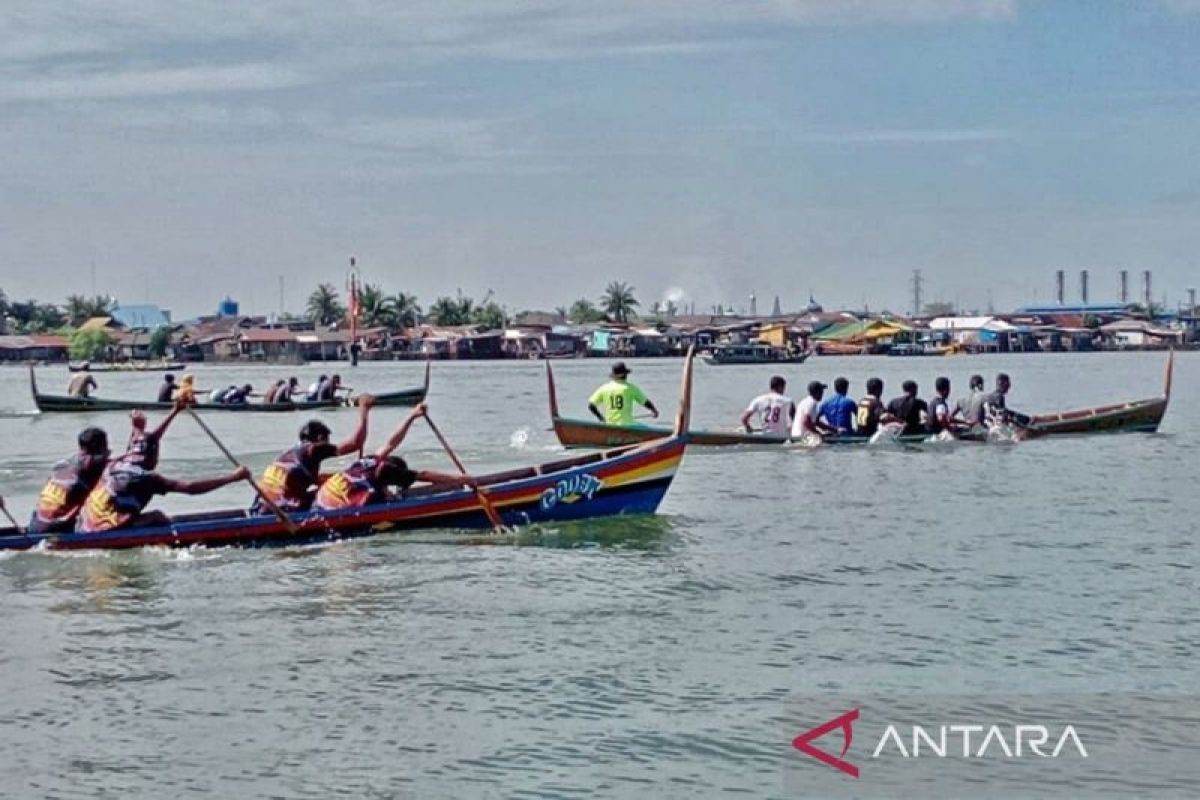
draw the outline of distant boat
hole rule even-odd
[[[767,344],[731,344],[729,345],[715,345],[710,347],[707,354],[702,357],[705,362],[713,365],[802,363],[810,356],[811,350],[800,351],[778,347]]]
[[[159,361],[140,361],[136,362],[104,363],[92,364],[85,362],[74,364],[68,364],[68,370],[72,372],[88,371],[93,372],[165,372],[178,371],[185,368],[184,363]]]

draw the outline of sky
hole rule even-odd
[[[610,280],[630,283],[644,308],[668,295],[705,312],[718,303],[767,312],[778,294],[786,311],[807,304],[810,290],[824,306],[910,311],[910,275],[921,269],[925,300],[1001,310],[1052,299],[1055,269],[1067,271],[1068,301],[1077,299],[1078,270],[1090,269],[1092,301],[1116,299],[1119,269],[1154,271],[1154,298],[1175,306],[1200,279],[1200,0],[1085,1],[957,0],[504,0],[161,2],[148,0],[8,0],[0,5],[0,286],[10,298],[60,301],[70,293],[107,293],[126,303],[157,302],[180,319],[211,312],[228,293],[248,312],[298,311],[319,281],[344,287],[351,255],[365,281],[416,295],[427,306],[439,295],[489,296],[513,311],[597,299]]]

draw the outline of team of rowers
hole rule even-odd
[[[183,375],[177,383],[173,374],[167,373],[158,389],[157,401],[161,403],[180,401],[189,405],[195,403],[198,396],[205,397],[207,402],[226,405],[244,405],[250,402],[251,397],[257,397],[251,384],[231,385],[207,391],[195,389],[194,376],[189,373]],[[306,388],[302,389],[297,377],[275,380],[261,397],[264,404],[282,404],[300,402],[324,402],[336,400],[339,392],[349,391],[349,387],[342,386],[340,374],[326,375],[322,374]],[[68,396],[89,398],[92,391],[99,388],[95,378],[88,370],[89,365],[85,362],[70,380],[67,388]]]
[[[1005,398],[1011,387],[1010,376],[1000,372],[996,378],[994,391],[986,392],[982,375],[971,375],[968,395],[951,404],[951,383],[948,377],[937,377],[934,396],[927,401],[919,397],[917,382],[908,379],[902,383],[902,394],[884,403],[884,381],[877,377],[866,381],[866,394],[856,401],[849,397],[849,381],[841,376],[834,380],[832,397],[825,398],[826,384],[816,380],[808,383],[806,396],[798,403],[786,394],[786,379],[777,375],[769,380],[769,391],[754,398],[740,417],[741,427],[748,433],[760,433],[809,441],[841,436],[871,437],[882,431],[906,436],[929,435],[947,438],[984,432],[993,424],[1012,421],[1017,417],[1007,409]],[[642,390],[628,380],[630,370],[623,361],[612,367],[609,381],[598,388],[589,399],[588,409],[600,421],[610,425],[628,426],[637,424],[634,408],[644,406],[656,419],[658,411]]]
[[[171,520],[161,511],[145,511],[154,496],[172,493],[202,495],[240,480],[252,480],[246,466],[222,475],[190,481],[169,478],[157,472],[161,441],[168,428],[186,404],[177,400],[175,409],[156,427],[148,430],[146,416],[139,411],[131,412],[132,428],[125,454],[113,458],[104,429],[87,427],[78,436],[78,452],[56,464],[40,495],[28,529],[32,533],[103,532],[136,526],[167,524]],[[368,417],[375,400],[367,394],[360,398],[357,428],[348,438],[334,444],[329,427],[318,420],[309,420],[299,431],[298,441],[275,458],[257,481],[251,513],[266,514],[359,507],[400,496],[418,481],[448,487],[476,487],[476,480],[470,476],[411,469],[402,457],[394,454],[415,421],[426,415],[426,404],[417,405],[393,433],[371,456],[361,456],[367,439]],[[340,472],[320,473],[322,461],[358,452],[360,457]]]

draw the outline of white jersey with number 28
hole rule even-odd
[[[762,432],[781,435],[787,435],[791,428],[794,403],[792,399],[784,395],[775,393],[767,393],[754,398],[746,411],[760,415]]]

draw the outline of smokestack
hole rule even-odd
[[[1081,301],[1083,305],[1088,305],[1088,279],[1089,275],[1088,270],[1085,269],[1080,271],[1079,277],[1080,293]]]
[[[1196,288],[1188,288],[1189,308],[1189,314],[1194,315],[1196,306]]]
[[[1149,314],[1152,304],[1152,278],[1150,270],[1144,270],[1142,274],[1143,278],[1143,298],[1145,309]]]
[[[1064,305],[1064,286],[1065,278],[1063,270],[1057,270],[1055,274],[1055,298],[1058,305]]]
[[[1128,270],[1120,270],[1120,291],[1119,295],[1121,304],[1125,306],[1128,302]]]

